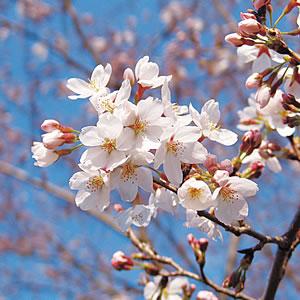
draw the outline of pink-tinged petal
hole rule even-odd
[[[97,205],[97,193],[91,193],[84,190],[79,190],[81,191],[78,191],[75,198],[75,202],[78,207],[83,210],[88,210],[95,209]]]
[[[147,62],[149,63],[142,64],[139,71],[139,79],[146,80],[150,80],[153,78],[157,77],[159,74],[159,68],[157,64],[152,62]]]
[[[139,79],[140,78],[140,74],[141,66],[148,62],[149,60],[149,56],[145,56],[139,60],[136,65],[135,69],[135,73],[136,79]]]
[[[106,87],[108,83],[112,72],[112,68],[110,64],[107,64],[104,69],[105,70],[101,70],[101,68],[99,68],[99,72],[96,72],[96,76],[95,78],[97,87],[100,88]]]
[[[141,167],[139,167],[136,171],[137,174],[138,186],[142,188],[144,191],[151,192],[153,191],[153,180],[152,171],[149,169]]]
[[[257,47],[253,46],[244,45],[240,47],[237,50],[238,57],[240,62],[243,63],[248,63],[255,60],[256,59],[259,52],[259,50]]]
[[[163,113],[163,106],[161,102],[157,100],[154,100],[152,97],[148,97],[147,99],[139,101],[137,105],[137,108],[138,114],[141,120],[144,120],[149,122],[157,120]]]
[[[82,128],[79,137],[80,141],[86,146],[98,146],[102,143],[102,139],[98,128],[95,126],[89,126]]]
[[[206,113],[209,117],[210,122],[216,124],[219,122],[220,118],[220,113],[219,106],[218,102],[213,99],[207,101],[204,105],[201,110],[201,114],[204,113]]]
[[[134,179],[133,181],[130,179],[126,181],[121,180],[119,181],[118,190],[122,199],[122,200],[129,201],[131,201],[130,202],[134,200],[137,194],[138,190],[137,184]]]
[[[169,153],[167,153],[165,157],[164,165],[163,168],[166,175],[169,181],[175,185],[178,186],[180,185],[183,179],[183,176],[181,168],[181,162],[173,155]]]
[[[219,197],[217,198],[218,202],[215,212],[216,217],[222,222],[226,224],[230,224],[235,221],[239,220],[241,217],[241,212],[245,212],[245,204],[246,202],[243,196],[239,194],[235,194],[235,195],[234,199],[230,199],[230,201],[226,199],[224,199],[221,195],[221,193],[219,193]]]
[[[119,91],[118,92],[115,101],[116,105],[120,105],[123,102],[128,100],[130,96],[131,92],[131,88],[130,81],[128,80],[124,80],[126,81],[123,81]]]
[[[89,175],[85,172],[78,172],[74,174],[73,174],[69,181],[69,185],[70,189],[77,190],[84,189],[88,180],[89,180]]]
[[[278,173],[282,171],[282,168],[279,161],[276,157],[271,157],[266,160],[266,163],[269,169],[275,173]]]
[[[121,151],[127,151],[134,148],[136,140],[136,138],[133,130],[129,128],[124,128],[121,135],[118,138],[116,144],[117,149]]]
[[[182,143],[188,143],[195,142],[200,138],[202,134],[198,127],[192,126],[185,126],[180,128],[176,131],[174,139],[177,140]]]
[[[160,146],[156,151],[154,159],[154,168],[157,169],[160,167],[164,160],[166,155],[166,142],[162,142]]]
[[[199,142],[195,142],[193,143],[187,143],[184,145],[184,149],[183,153],[181,157],[182,162],[189,163],[202,163],[205,161],[208,154],[207,149]]]
[[[228,184],[230,184],[230,188],[237,192],[245,197],[250,197],[256,195],[259,189],[256,183],[250,180],[245,178],[241,178],[237,176],[233,176],[228,178]]]
[[[104,167],[109,170],[112,170],[117,167],[121,164],[126,160],[126,156],[125,153],[118,151],[112,151],[107,157],[106,163],[105,163]]]
[[[230,146],[236,143],[238,139],[238,135],[231,131],[226,129],[218,129],[211,131],[211,132],[208,137],[210,140],[215,141],[221,144],[226,146]]]
[[[66,86],[69,89],[79,95],[75,95],[69,96],[70,99],[85,98],[87,98],[91,96],[94,92],[89,84],[85,81],[81,79],[77,78],[70,78],[72,79],[68,79]]]
[[[108,112],[100,116],[98,121],[97,126],[99,129],[99,134],[104,138],[106,137],[111,139],[118,138],[122,132],[123,128],[123,125],[119,119],[113,115]]]
[[[95,86],[100,87],[100,82],[102,75],[103,77],[104,71],[104,67],[100,64],[96,66],[92,73],[91,78],[91,82],[95,84]]]
[[[258,57],[258,58],[254,60],[252,67],[252,72],[255,73],[260,73],[271,67],[272,64],[271,61],[270,57],[267,54],[263,53],[263,54]]]
[[[197,126],[201,128],[199,129],[202,129],[201,120],[200,122],[201,117],[200,119],[200,114],[192,105],[191,103],[189,106],[189,111],[191,115],[192,119],[192,120],[195,124]]]

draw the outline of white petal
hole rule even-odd
[[[183,179],[183,176],[181,168],[181,163],[174,155],[167,153],[165,157],[164,167],[163,168],[166,175],[169,181],[175,185],[178,186],[180,185]]]
[[[210,140],[215,141],[221,144],[228,146],[232,145],[236,143],[238,139],[238,135],[231,131],[226,129],[222,129],[222,128],[220,129],[216,129],[211,131],[208,137]]]
[[[267,54],[263,53],[263,54],[258,57],[258,58],[254,60],[252,67],[252,72],[254,73],[258,73],[262,72],[267,69],[271,67],[271,60],[269,56]]]
[[[118,187],[118,189],[120,193],[121,198],[126,201],[130,201],[130,202],[134,200],[137,194],[138,190],[138,188],[136,182],[132,181],[130,179],[126,181],[120,180]]]
[[[154,168],[157,169],[158,169],[163,162],[165,158],[166,154],[166,142],[162,142],[160,146],[156,151],[154,159]]]
[[[137,109],[139,117],[143,120],[148,121],[153,121],[157,119],[162,115],[163,111],[163,106],[161,102],[157,100],[155,100],[151,97],[148,97],[147,99],[139,101],[137,105]]]
[[[85,172],[78,172],[74,174],[73,174],[69,181],[70,190],[71,189],[77,190],[84,189],[86,184],[89,179],[89,175]]]
[[[136,170],[138,181],[138,186],[141,187],[144,191],[151,192],[153,191],[153,178],[151,170],[146,168],[140,167]]]
[[[251,180],[243,178],[241,178],[237,176],[233,176],[228,178],[228,183],[230,184],[230,188],[232,188],[232,189],[245,197],[250,197],[256,195],[259,189],[256,183]]]
[[[84,98],[87,98],[91,96],[92,95],[94,91],[93,91],[88,83],[78,78],[72,78],[67,80],[67,88],[79,95],[69,96],[70,99]]]
[[[189,163],[202,163],[204,162],[206,158],[208,153],[205,147],[199,142],[194,142],[196,143],[187,143],[184,145],[184,149],[182,157],[181,156],[182,162]]]
[[[108,112],[101,115],[97,124],[98,129],[99,127],[99,132],[103,138],[107,137],[111,139],[119,137],[122,132],[123,128],[123,125],[119,119]]]
[[[185,126],[180,128],[179,128],[175,134],[175,135],[174,139],[180,141],[178,142],[187,143],[196,142],[201,136],[202,134],[198,127],[192,126]]]
[[[82,127],[79,137],[80,141],[86,146],[97,146],[101,144],[102,143],[102,139],[100,133],[99,134],[99,129],[95,126],[88,126],[83,128]]]
[[[220,113],[219,106],[218,102],[213,99],[212,99],[208,101],[207,101],[204,105],[201,110],[201,114],[205,112],[206,113],[208,114],[209,118],[212,123],[216,124],[219,122],[220,118]]]
[[[276,157],[271,157],[266,160],[266,163],[269,169],[275,173],[278,173],[282,171],[282,168],[279,161]]]
[[[192,120],[196,125],[196,126],[200,127],[200,129],[202,128],[200,120],[200,114],[192,105],[191,103],[189,106],[189,111],[191,115],[192,119]]]

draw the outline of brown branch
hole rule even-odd
[[[272,237],[261,233],[254,230],[249,226],[244,226],[240,227],[232,225],[228,225],[218,220],[216,217],[209,213],[205,211],[197,211],[197,213],[200,217],[204,217],[208,219],[217,224],[226,230],[232,233],[237,236],[243,235],[247,235],[252,237],[258,240],[262,243],[264,244],[268,243],[272,243],[276,244],[281,245],[285,242],[283,238],[278,236]]]
[[[255,299],[243,293],[236,293],[233,291],[222,287],[218,285],[206,277],[201,276],[197,274],[184,269],[170,257],[161,256],[147,243],[140,241],[133,231],[130,228],[127,232],[128,237],[136,248],[142,252],[146,254],[146,256],[141,256],[140,259],[145,260],[155,261],[172,267],[177,271],[171,272],[165,271],[161,271],[159,275],[166,276],[173,276],[171,277],[180,276],[184,276],[193,279],[197,281],[202,282],[209,286],[217,292],[230,296],[236,299],[253,300]]]
[[[270,275],[267,287],[263,296],[263,300],[270,300],[274,299],[279,285],[285,273],[288,262],[294,250],[299,243],[299,237],[297,240],[297,234],[300,229],[300,206],[299,206],[296,214],[288,230],[283,236],[285,240],[285,245],[282,247],[279,246],[277,251]]]
[[[20,181],[24,182],[41,189],[54,196],[65,201],[70,203],[74,205],[74,194],[62,188],[38,178],[31,177],[29,173],[6,162],[0,160],[0,173],[14,178]],[[100,212],[95,210],[91,210],[86,213],[88,213],[101,221],[110,227],[117,232],[121,233],[119,228],[109,215]]]

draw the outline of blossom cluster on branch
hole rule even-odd
[[[239,60],[243,63],[252,62],[252,74],[245,83],[246,88],[258,90],[249,97],[249,106],[238,112],[240,120],[238,129],[248,131],[240,138],[240,145],[235,157],[218,162],[217,157],[209,151],[207,140],[226,146],[235,145],[239,135],[222,127],[219,103],[213,99],[207,101],[201,108],[173,103],[169,86],[173,76],[160,76],[158,65],[145,56],[137,62],[134,71],[130,68],[124,70],[122,82],[118,90],[110,90],[109,85],[112,69],[110,64],[96,66],[89,79],[70,78],[66,87],[75,94],[69,96],[70,100],[88,99],[98,118],[98,123],[78,130],[54,120],[45,120],[40,128],[47,133],[42,135],[42,142],[34,142],[32,150],[36,165],[42,167],[50,165],[60,158],[84,147],[78,166],[81,170],[71,177],[69,183],[71,189],[78,191],[75,198],[76,205],[85,210],[97,209],[103,211],[113,205],[119,226],[125,231],[132,225],[140,227],[148,226],[152,218],[157,217],[158,211],[163,210],[173,214],[179,211],[186,211],[186,227],[197,227],[213,239],[223,238],[219,226],[236,234],[245,226],[249,208],[246,199],[255,196],[259,187],[253,180],[261,175],[266,164],[274,173],[282,170],[280,159],[300,160],[299,138],[295,134],[300,122],[300,56],[287,45],[283,38],[284,34],[294,35],[299,29],[284,33],[276,27],[283,17],[300,5],[299,1],[291,0],[273,25],[271,1],[255,1],[253,8],[242,13],[237,32],[226,36],[225,40],[237,47]],[[130,235],[131,239],[141,253],[129,257],[119,251],[115,253],[111,264],[118,270],[130,270],[136,265],[155,278],[145,284],[145,299],[190,299],[195,289],[184,277],[199,278],[183,271],[175,262],[161,258]],[[243,288],[247,269],[251,264],[255,251],[261,250],[265,243],[276,243],[283,248],[283,239],[268,238],[252,232],[252,236],[260,240],[260,244],[252,249],[247,249],[238,269],[224,281],[223,287],[216,286],[204,275],[205,255],[208,242],[189,236],[188,240],[200,269],[200,280],[219,292],[232,296],[228,288],[233,287],[238,294]],[[172,280],[171,273],[163,273],[161,267],[155,264],[139,263],[143,260],[157,261],[175,267],[178,277]],[[288,138],[291,148],[269,139],[272,132]],[[200,291],[196,299],[217,299],[211,292]],[[110,198],[113,190],[119,191],[121,202]],[[59,148],[66,144],[72,148]],[[202,215],[207,210],[208,217]],[[269,26],[267,19],[268,14],[270,18]],[[240,297],[249,300],[248,296]]]

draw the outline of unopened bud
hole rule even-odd
[[[122,251],[118,251],[114,253],[111,262],[112,266],[117,270],[131,270],[134,265],[134,263],[132,259],[124,254]]]
[[[208,239],[204,238],[200,238],[199,241],[200,249],[202,252],[206,252],[208,245],[209,242]]]
[[[251,18],[252,19],[247,19],[243,20],[238,23],[239,34],[244,37],[250,37],[254,36],[258,34],[265,34],[265,30],[263,26],[256,20]]]
[[[256,16],[252,13],[246,12],[248,13],[245,13],[241,12],[240,15],[241,19],[244,20],[248,19],[252,19],[256,20]]]
[[[252,163],[251,162],[250,169],[250,175],[248,177],[249,179],[254,178],[259,178],[261,175],[264,169],[264,164],[260,161],[256,161]]]
[[[74,143],[76,139],[76,135],[72,133],[64,133],[59,130],[55,130],[53,131],[52,131],[42,135],[42,138],[44,146],[49,149],[53,150],[62,145],[65,143]]]
[[[281,100],[282,105],[285,110],[288,110],[292,112],[299,112],[300,110],[300,103],[297,101],[296,100],[294,96],[290,94],[283,94],[282,97],[282,102]]]
[[[58,121],[49,119],[50,120],[44,120],[44,121],[41,125],[41,129],[46,132],[51,132],[55,130],[59,129],[59,128],[61,125]]]
[[[195,284],[184,284],[182,287],[183,293],[185,297],[184,299],[190,299],[192,295],[196,289],[196,288]]]
[[[135,77],[133,72],[131,68],[126,68],[123,74],[123,79],[125,80],[129,80],[132,87],[134,85],[135,81]]]
[[[157,265],[149,263],[144,263],[146,264],[143,264],[144,271],[148,274],[152,276],[155,276],[159,274],[161,268]]]
[[[246,88],[250,89],[255,88],[261,87],[260,86],[263,78],[261,74],[257,73],[254,73],[248,77],[245,84]]]
[[[236,33],[232,33],[225,36],[225,41],[236,47],[240,47],[240,46],[244,45],[244,41],[243,37],[240,34]]]
[[[259,147],[262,141],[262,136],[259,130],[250,130],[243,135],[242,139],[242,143],[240,147],[240,151],[241,153],[245,153],[246,155],[250,155],[254,150],[255,149]]]

